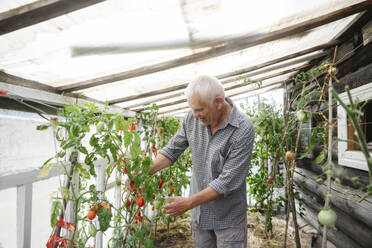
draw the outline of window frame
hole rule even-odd
[[[338,161],[339,165],[341,165],[366,171],[368,171],[367,161],[361,151],[349,151],[347,142],[341,141],[339,140],[347,140],[348,138],[347,118],[347,114],[344,108],[340,105],[338,105],[337,110],[337,115],[338,119],[337,123],[338,131]],[[360,102],[367,101],[372,99],[372,82],[361,86],[354,89],[350,90],[351,95],[354,101],[357,97]],[[346,105],[350,105],[349,99],[346,92],[342,92],[339,96]]]

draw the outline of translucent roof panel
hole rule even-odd
[[[363,1],[361,0],[318,0],[308,1],[288,0],[278,1],[264,0],[258,1],[234,0],[164,0],[160,1],[150,0],[109,0],[0,36],[0,69],[7,73],[56,87],[141,68],[203,51],[221,43],[238,37],[263,34],[296,24]],[[139,94],[186,83],[196,75],[201,73],[217,75],[252,66],[328,42],[338,36],[359,14],[351,16],[296,35],[258,45],[194,63],[188,64],[157,72],[82,90],[78,92],[102,101],[115,99]],[[28,0],[2,0],[0,9],[2,12],[36,1]],[[152,99],[156,100],[161,96],[154,96],[147,99],[137,99],[117,104],[123,107],[129,107]],[[254,79],[306,63],[302,62],[252,77]],[[264,80],[262,84],[283,80],[292,74],[286,74],[281,76]],[[87,55],[76,54],[78,48],[89,48]],[[183,97],[179,96],[167,101],[174,101]],[[164,99],[157,103],[167,103]]]

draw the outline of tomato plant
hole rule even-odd
[[[121,115],[98,111],[94,104],[86,104],[82,106],[75,104],[71,104],[64,107],[59,113],[59,120],[53,119],[49,125],[38,126],[37,130],[44,130],[49,127],[53,128],[54,137],[58,143],[56,155],[45,162],[40,171],[40,176],[46,176],[52,167],[60,166],[69,180],[69,186],[60,187],[57,195],[52,204],[51,224],[54,229],[53,233],[48,243],[49,247],[54,243],[75,245],[79,247],[84,247],[88,244],[93,242],[94,234],[98,231],[105,232],[109,229],[113,229],[114,236],[108,241],[112,244],[123,244],[127,247],[133,247],[139,244],[152,248],[152,243],[149,237],[150,233],[145,222],[152,222],[145,214],[146,205],[153,202],[153,197],[159,190],[159,179],[148,175],[152,163],[152,159],[149,153],[149,149],[143,149],[141,144],[145,143],[150,146],[155,129],[147,127],[147,123],[139,119],[126,119]],[[120,206],[116,206],[107,199],[106,194],[109,179],[116,174],[112,172],[119,172],[128,177],[131,182],[131,189],[127,190],[121,179],[114,180],[116,186],[121,188],[122,198],[127,200]],[[108,161],[103,189],[98,190],[92,182],[96,180],[97,164],[102,159]],[[64,222],[62,215],[66,209],[65,202],[73,202],[73,223]],[[61,237],[59,229],[73,226],[77,229],[69,228],[71,235],[67,237]],[[78,185],[70,180],[73,176],[78,178]],[[99,225],[95,226],[92,220],[98,221]],[[152,117],[156,116],[156,112],[152,112]],[[141,199],[135,206],[136,199]],[[148,132],[140,132],[147,128]],[[53,159],[57,163],[50,163]]]

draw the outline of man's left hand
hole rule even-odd
[[[190,200],[189,198],[179,197],[181,196],[177,196],[175,197],[167,197],[165,200],[170,203],[168,204],[163,206],[163,209],[165,209],[167,214],[169,214],[173,216],[178,216],[182,214],[188,210],[191,209],[191,205]]]

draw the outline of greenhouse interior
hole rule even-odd
[[[0,140],[0,248],[55,248],[59,247],[82,248],[194,247],[199,248],[245,247],[254,248],[304,247],[371,248],[372,241],[372,0],[285,0],[279,1],[209,0],[0,0],[0,132],[5,135]]]

